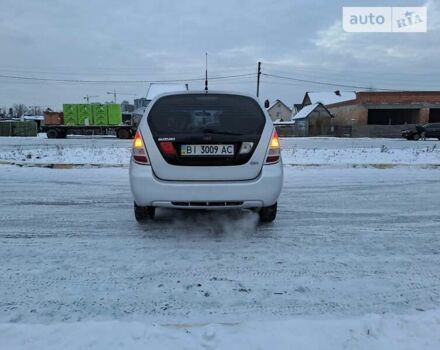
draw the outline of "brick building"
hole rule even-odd
[[[340,124],[344,125],[351,124],[354,118],[355,124],[366,125],[388,125],[421,124],[431,122],[440,122],[440,91],[433,91],[429,92],[356,92],[356,99],[326,105],[335,117],[334,121],[336,125]]]
[[[440,91],[416,91],[394,92],[377,92],[364,91],[355,93],[355,98],[335,103],[326,104],[326,106],[334,117],[332,121],[336,131],[339,128],[351,128],[351,135],[358,137],[399,137],[401,129],[405,126],[410,126],[418,124],[423,124],[431,122],[440,122]]]

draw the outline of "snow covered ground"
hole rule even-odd
[[[438,349],[440,342],[439,324],[440,320],[440,313],[431,311],[407,316],[393,315],[369,315],[362,317],[343,319],[297,319],[270,321],[250,321],[242,323],[199,325],[164,325],[114,321],[65,323],[46,325],[10,324],[0,325],[0,337],[3,349],[22,349],[67,350],[90,349],[106,350],[113,349],[159,349],[222,349],[226,350],[267,349],[335,350],[346,349],[367,350]]]
[[[413,142],[402,139],[373,139],[363,138],[359,139],[341,138],[283,138],[282,142],[284,163],[291,165],[335,165],[339,166],[370,165],[440,165],[440,141],[433,140]],[[24,164],[54,164],[67,163],[71,164],[124,166],[129,163],[131,140],[120,140],[109,137],[96,137],[92,138],[78,137],[70,137],[63,140],[39,138],[0,138],[0,161]]]
[[[138,225],[133,218],[127,168],[82,168],[62,170],[1,165],[0,170],[1,195],[0,206],[0,349],[85,349],[143,348],[168,349],[184,348],[231,349],[279,348],[324,349],[434,349],[440,347],[440,237],[440,169],[401,167],[389,169],[326,167],[285,167],[285,186],[279,202],[279,216],[273,224],[258,226],[256,214],[245,212],[213,213],[159,210],[157,220],[149,225]]]
[[[65,164],[75,164],[118,165],[127,165],[129,160],[132,140],[119,140],[113,137],[104,137],[70,137],[61,140],[31,137],[22,137],[0,138],[0,161],[10,161],[18,163],[31,164],[42,164],[46,163]]]

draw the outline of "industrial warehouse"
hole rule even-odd
[[[408,128],[429,123],[440,123],[440,91],[369,91],[349,92],[340,90],[332,92],[307,92],[301,104],[294,104],[289,120],[274,121],[281,134],[287,136],[326,136],[349,137],[388,137],[392,138],[401,137],[402,128]]]

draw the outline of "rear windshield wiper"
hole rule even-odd
[[[230,135],[241,136],[244,134],[238,133],[227,131],[211,129],[207,128],[208,129],[203,129],[202,132],[207,133],[213,134]]]

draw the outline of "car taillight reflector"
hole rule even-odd
[[[268,151],[266,159],[265,164],[274,164],[280,161],[280,144],[278,135],[275,129],[274,131],[269,144]]]
[[[272,135],[270,147],[273,148],[277,148],[279,149],[280,147],[279,138],[276,131],[274,131],[273,135]]]
[[[172,142],[160,142],[159,144],[162,151],[164,153],[169,156],[175,156],[176,154],[176,150]]]
[[[134,138],[132,152],[133,158],[136,163],[144,165],[148,165],[149,163],[148,157],[142,137],[142,136],[138,130]]]

